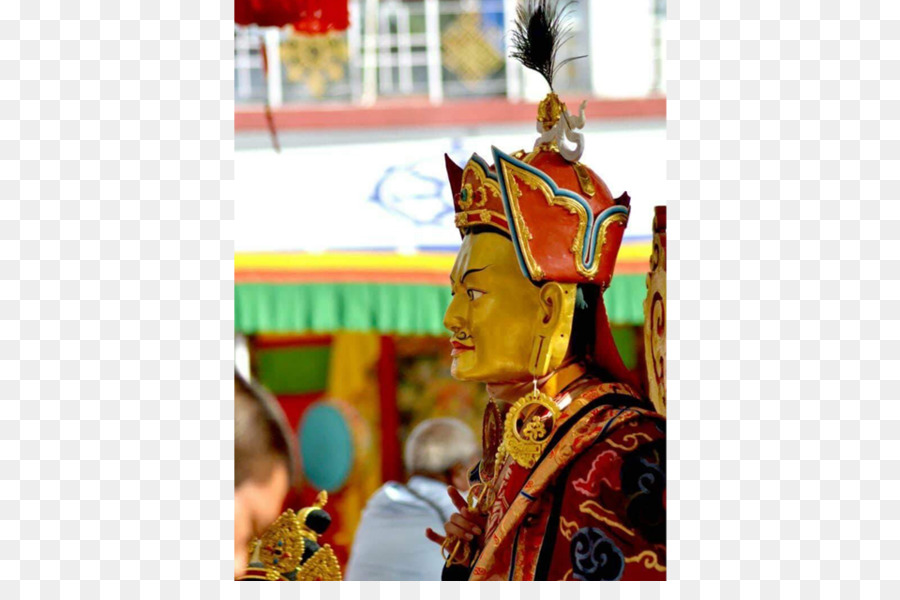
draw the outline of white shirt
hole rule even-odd
[[[443,524],[456,510],[448,496],[446,483],[414,475],[405,487],[397,482],[386,482],[368,501],[356,532],[344,579],[348,581],[440,581],[444,563],[439,546],[425,537],[425,529],[429,527],[443,535]],[[416,494],[429,500],[439,508],[443,514],[421,499]]]

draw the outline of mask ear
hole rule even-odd
[[[531,374],[536,377],[541,377],[558,368],[565,358],[570,341],[577,286],[573,284],[565,284],[550,282],[543,285],[540,292],[540,302],[541,308],[532,349],[530,363]]]

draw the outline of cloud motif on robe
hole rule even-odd
[[[585,527],[578,530],[574,535],[570,544],[570,553],[574,578],[583,581],[614,581],[621,579],[624,569],[625,561],[623,553],[601,529],[590,527]]]

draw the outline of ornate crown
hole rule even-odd
[[[331,518],[323,508],[327,502],[327,493],[321,490],[313,506],[301,509],[297,514],[289,508],[267,529],[261,537],[251,542],[249,566],[240,580],[301,581],[341,581],[341,572],[337,558],[329,544],[319,546],[318,537],[330,526]]]
[[[512,239],[524,275],[535,282],[586,283],[608,287],[630,210],[627,192],[614,199],[608,187],[595,172],[578,161],[583,151],[583,135],[576,131],[585,125],[584,102],[578,116],[572,116],[553,90],[552,78],[558,67],[555,62],[556,53],[569,34],[561,22],[565,10],[546,0],[530,0],[520,4],[513,38],[514,50],[512,56],[545,77],[552,90],[539,105],[536,127],[539,135],[531,152],[520,150],[511,155],[493,147],[493,167],[475,153],[462,169],[446,156],[447,170],[454,198],[455,222],[463,236],[477,226],[501,231]]]
[[[474,227],[485,227],[502,232],[512,239],[524,275],[534,281],[555,281],[565,283],[591,283],[606,288],[610,281],[628,217],[630,197],[626,193],[615,200],[603,180],[582,163],[567,160],[557,149],[545,144],[538,144],[532,152],[519,151],[510,155],[492,147],[495,167],[491,167],[476,153],[462,170],[447,157],[448,174],[453,192],[456,224],[463,236]]]

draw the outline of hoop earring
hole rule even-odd
[[[561,412],[559,408],[547,394],[539,391],[536,376],[533,376],[533,391],[519,399],[507,413],[503,434],[502,451],[508,454],[521,466],[530,469],[542,455]],[[517,426],[521,415],[522,427]],[[542,412],[548,413],[542,416]]]

